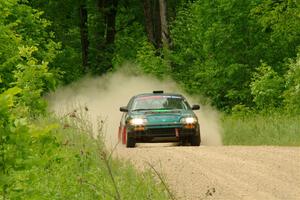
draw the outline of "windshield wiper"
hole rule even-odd
[[[173,108],[169,107],[170,108],[145,108],[135,109],[131,111],[139,111],[154,110],[181,110],[177,108]]]
[[[163,109],[167,110],[181,110],[181,108],[177,108],[168,107]]]
[[[152,109],[147,108],[149,109],[145,108],[141,108],[139,109],[135,109],[130,111],[139,111],[150,110],[154,110],[151,108]]]

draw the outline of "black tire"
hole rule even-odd
[[[181,138],[179,141],[178,146],[190,146],[190,137],[183,137],[185,138]]]
[[[129,138],[127,134],[126,147],[129,148],[134,148],[136,143],[134,138],[130,137]]]
[[[200,146],[201,140],[201,138],[199,132],[198,134],[191,136],[190,140],[191,146]]]

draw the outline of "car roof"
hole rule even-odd
[[[172,93],[142,93],[144,94],[139,94],[134,96],[133,98],[141,97],[150,96],[174,96],[183,98],[184,97],[180,94]]]

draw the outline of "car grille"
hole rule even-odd
[[[147,130],[147,134],[151,135],[152,136],[159,136],[164,137],[164,136],[166,137],[175,136],[176,134],[175,128],[156,128],[154,129],[149,129]]]

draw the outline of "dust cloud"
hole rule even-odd
[[[88,111],[89,119],[93,124],[97,124],[97,120],[101,119],[105,121],[105,127],[104,132],[106,140],[106,144],[109,146],[114,146],[117,142],[117,136],[120,119],[122,114],[119,110],[119,106],[125,106],[131,97],[140,93],[148,93],[154,90],[163,90],[167,92],[171,92],[182,93],[188,99],[190,104],[194,104],[197,103],[194,98],[187,95],[179,89],[175,82],[170,79],[162,81],[152,77],[131,73],[129,69],[123,67],[123,68],[113,73],[100,77],[86,77],[79,81],[70,85],[58,89],[53,93],[49,94],[47,97],[50,111],[54,112],[58,115],[64,115],[71,112],[79,105],[87,107]],[[199,119],[201,129],[202,145],[221,145],[221,130],[219,120],[218,112],[207,106],[201,106],[201,110],[195,112]]]

